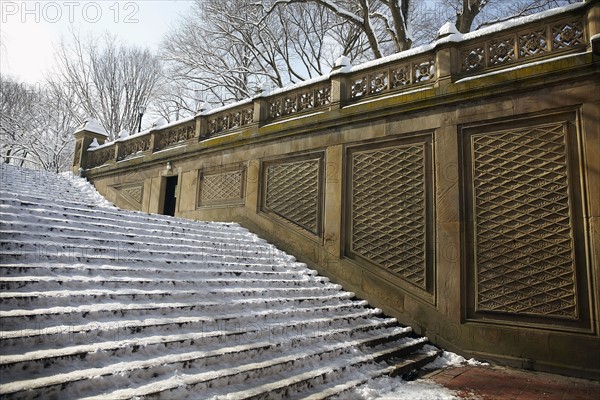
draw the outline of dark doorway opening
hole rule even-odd
[[[166,177],[165,194],[163,212],[164,215],[174,216],[175,214],[176,203],[178,176]]]

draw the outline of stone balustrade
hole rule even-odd
[[[562,12],[547,12],[496,25],[466,34],[449,31],[433,43],[340,71],[333,71],[330,75],[269,93],[263,93],[253,98],[210,111],[199,112],[195,117],[121,140],[90,149],[88,158],[79,153],[88,150],[81,147],[75,156],[74,169],[97,167],[136,156],[140,156],[246,129],[256,129],[260,126],[319,110],[326,111],[386,95],[425,88],[429,85],[444,86],[473,75],[482,74],[542,60],[546,58],[585,50],[590,45],[589,34],[592,29],[585,26],[595,24],[588,15],[585,5],[580,4],[564,8]],[[88,161],[81,165],[83,159]]]

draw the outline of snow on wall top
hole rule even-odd
[[[84,130],[86,131],[95,133],[103,135],[108,137],[109,135],[102,125],[100,123],[98,120],[91,118],[86,118],[83,123],[75,132],[76,133]]]
[[[266,85],[257,96],[212,109],[203,107],[196,115],[161,126],[161,130],[175,125],[179,125],[192,120],[198,115],[209,116],[242,106],[252,104],[256,98],[275,96],[319,83],[328,81],[334,73],[349,73],[361,71],[406,58],[432,51],[438,46],[447,43],[453,42],[457,43],[474,39],[512,28],[585,7],[587,3],[582,0],[581,2],[560,7],[538,13],[501,22],[464,34],[460,33],[452,23],[447,22],[438,30],[437,40],[431,43],[416,47],[355,66],[351,66],[349,58],[343,56],[337,59],[345,65],[335,66],[333,72],[281,88],[271,89]],[[130,140],[134,138],[148,134],[158,127],[154,127],[116,140],[117,141]],[[114,143],[110,142],[92,149],[97,150],[111,145]]]

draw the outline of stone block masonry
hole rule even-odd
[[[74,163],[107,199],[125,208],[160,214],[174,195],[177,216],[199,220],[236,221],[274,243],[440,345],[470,357],[493,360],[519,367],[600,379],[600,235],[600,83],[598,2],[585,2],[465,34],[442,34],[437,42],[359,66],[338,65],[330,74],[300,85],[263,93],[255,98],[212,111],[201,111],[195,117],[88,150],[93,133],[80,130]],[[178,177],[175,194],[165,191],[172,177]]]

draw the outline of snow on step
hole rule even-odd
[[[159,398],[187,398],[228,396],[233,399],[264,398],[329,398],[381,376],[401,374],[418,368],[437,357],[437,352],[423,348],[428,339],[416,337],[408,326],[404,328],[329,280],[235,223],[199,222],[117,209],[80,178],[28,170],[4,165],[0,166],[0,325],[0,396],[4,398],[126,398],[152,396]]]

